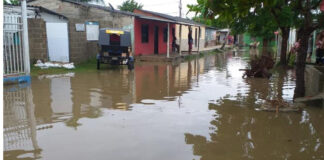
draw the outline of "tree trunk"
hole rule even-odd
[[[313,30],[310,28],[303,28],[298,31],[297,40],[300,40],[300,45],[298,50],[297,50],[296,69],[296,87],[294,93],[294,99],[300,97],[304,97],[305,95],[305,64],[307,55],[308,41],[309,37]]]
[[[267,38],[263,38],[263,42],[262,55],[268,55],[268,44],[269,40]]]
[[[282,34],[281,50],[280,57],[280,65],[285,65],[283,66],[287,65],[287,56],[286,58],[287,48],[288,40],[289,36],[290,28],[281,28]]]

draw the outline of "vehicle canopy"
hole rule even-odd
[[[99,42],[98,40],[99,45],[104,46],[113,46],[130,47],[131,45],[131,35],[129,31],[127,31],[120,29],[105,28],[101,28],[99,32]]]

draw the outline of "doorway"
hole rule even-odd
[[[154,54],[158,54],[158,43],[159,41],[158,42],[159,38],[159,33],[158,35],[159,31],[159,27],[157,26],[155,26],[154,31]]]
[[[48,51],[49,59],[50,61],[65,62],[69,62],[69,47],[68,32],[68,28],[67,23],[46,23],[46,28]]]

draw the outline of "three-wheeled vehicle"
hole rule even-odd
[[[99,41],[98,43],[100,52],[97,55],[97,67],[98,71],[100,68],[100,64],[104,63],[108,64],[117,65],[128,65],[128,69],[133,69],[134,67],[134,58],[130,55],[131,49],[131,37],[130,32],[118,29],[102,28],[99,32]]]

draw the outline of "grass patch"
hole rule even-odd
[[[187,60],[192,60],[196,58],[201,58],[207,55],[214,55],[219,53],[223,53],[225,51],[216,50],[212,50],[214,51],[207,51],[199,52],[199,54],[194,54],[188,55],[184,57],[184,60],[189,61]]]
[[[196,58],[196,55],[188,55],[184,57],[184,60],[192,60]]]
[[[96,71],[97,69],[97,62],[96,58],[92,58],[88,60],[79,64],[75,65],[75,69],[73,71],[77,72],[92,71]]]
[[[31,69],[31,71],[30,75],[34,76],[48,74],[54,74],[67,73],[73,71],[74,69],[57,68],[52,68],[42,69],[39,67],[32,66]]]

